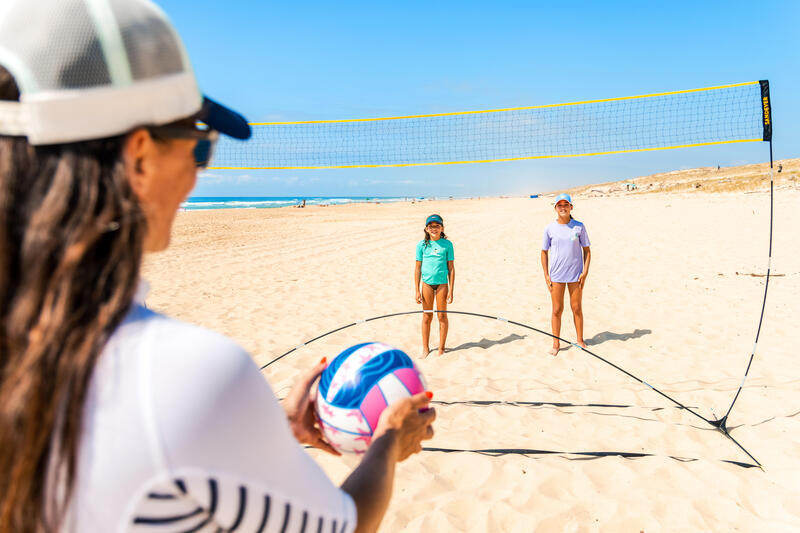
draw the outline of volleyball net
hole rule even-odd
[[[253,135],[247,142],[221,138],[211,169],[308,169],[415,166],[508,161],[613,154],[771,140],[771,121],[769,105],[769,82],[763,80],[712,87],[579,102],[500,109],[364,119],[252,123]]]

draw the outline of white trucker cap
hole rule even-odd
[[[119,135],[140,126],[164,124],[186,118],[194,118],[223,133],[239,139],[250,138],[250,127],[241,115],[203,96],[199,91],[187,54],[177,33],[161,9],[149,0],[1,0],[0,5],[0,63],[14,78],[20,90],[20,102],[0,101],[0,135],[25,136],[32,145],[75,142]]]

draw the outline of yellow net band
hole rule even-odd
[[[301,121],[273,122],[258,122],[248,123],[252,126],[318,124],[379,121],[410,119],[415,118],[452,116],[503,112],[528,110],[591,104],[606,102],[612,102],[670,95],[685,94],[703,91],[708,91],[745,86],[758,85],[759,81],[747,82],[711,87],[684,90],[632,96],[591,100],[576,102],[519,107],[442,113],[372,118],[331,120]]]

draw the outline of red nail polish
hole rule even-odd
[[[324,364],[326,363],[327,357],[324,357],[320,360],[320,364]]]
[[[429,391],[426,391],[425,394],[426,395],[428,399],[432,399],[433,395],[433,392]]]

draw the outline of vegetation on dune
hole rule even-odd
[[[585,196],[643,194],[658,192],[675,192],[682,193],[689,192],[708,193],[731,192],[756,192],[769,190],[769,163],[764,163],[730,167],[706,167],[668,172],[619,181],[575,187],[566,191],[579,196]],[[785,188],[800,189],[800,159],[787,159],[773,162],[773,175],[776,188]]]

